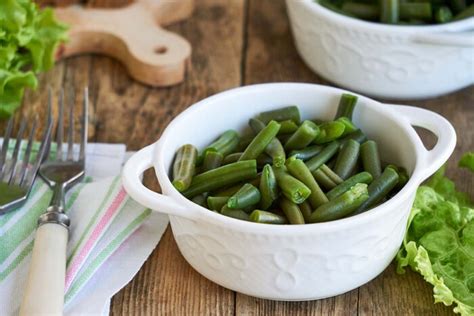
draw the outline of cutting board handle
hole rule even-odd
[[[119,9],[93,9],[76,6],[55,9],[58,18],[71,26],[69,33],[70,40],[58,50],[57,59],[85,53],[93,53],[104,54],[115,58],[122,62],[134,79],[152,86],[167,86],[177,84],[184,79],[186,68],[191,52],[191,46],[184,38],[171,32],[164,30],[159,26],[182,20],[191,14],[193,6],[193,0],[167,1],[143,0]]]

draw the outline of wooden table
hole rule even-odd
[[[47,84],[57,89],[61,86],[79,88],[87,84],[90,88],[91,108],[90,141],[126,143],[130,150],[138,149],[157,140],[168,123],[183,110],[197,101],[215,93],[238,86],[264,82],[288,81],[330,84],[314,74],[303,64],[294,47],[284,3],[280,0],[196,0],[197,4],[193,18],[168,28],[186,37],[193,45],[192,66],[184,83],[171,88],[153,89],[133,81],[128,77],[120,64],[109,58],[97,56],[82,56],[59,62],[53,70],[41,77],[42,87],[34,93],[28,93],[22,112],[34,111],[44,116]],[[134,279],[113,298],[111,309],[112,315],[235,315],[270,315],[277,314],[300,315],[448,315],[452,309],[433,303],[432,289],[419,275],[409,271],[404,275],[395,274],[395,264],[390,265],[383,274],[367,284],[346,294],[323,300],[307,302],[278,302],[258,299],[230,291],[207,280],[189,266],[179,252],[169,227],[159,244]],[[464,191],[474,194],[473,176],[454,167],[462,152],[474,149],[474,86],[436,99],[405,103],[427,108],[443,115],[453,123],[458,134],[458,143],[454,154],[449,163],[448,173]],[[120,4],[128,1],[96,0],[87,2],[93,5],[108,6]],[[151,186],[157,188],[152,176],[148,174],[147,179]]]

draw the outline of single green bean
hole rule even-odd
[[[319,145],[312,145],[300,150],[294,150],[290,152],[289,156],[292,157],[305,161],[315,156],[319,153],[321,152],[324,147]]]
[[[312,174],[317,182],[327,190],[330,190],[337,186],[337,184],[330,178],[320,169],[318,169],[313,172],[312,173]]]
[[[213,196],[218,197],[229,197],[235,194],[243,185],[243,183],[238,183],[238,184],[230,186],[231,187],[221,188],[213,192],[212,193]]]
[[[334,220],[342,218],[349,215],[359,208],[369,197],[368,191],[367,184],[362,183],[358,183],[350,189],[338,197],[335,198],[327,203],[320,206],[312,213],[311,218],[311,222],[321,222]]]
[[[203,207],[208,208],[208,206],[206,202],[206,195],[204,194],[199,194],[201,195],[196,195],[196,196],[192,198],[192,201],[197,204]]]
[[[342,179],[346,179],[350,176],[356,165],[359,155],[360,144],[354,140],[348,140],[342,147],[337,157],[336,163],[334,168],[334,172],[339,175]]]
[[[286,165],[290,174],[303,183],[310,189],[311,193],[308,198],[308,200],[313,208],[316,208],[323,204],[328,202],[328,199],[316,181],[308,168],[303,161],[292,157],[288,159]]]
[[[257,118],[261,121],[266,124],[272,120],[276,121],[280,121],[291,120],[296,124],[300,124],[300,114],[299,110],[297,106],[287,106],[289,107],[284,107],[279,109],[263,112],[258,115]]]
[[[394,188],[398,183],[399,177],[397,172],[392,168],[385,168],[381,176],[373,180],[373,181],[368,187],[369,198],[358,208],[355,214],[358,214],[366,211],[378,203]]]
[[[360,143],[362,143],[366,141],[367,139],[366,135],[359,129],[349,134],[341,140],[341,147],[347,140],[352,139]]]
[[[399,20],[399,0],[380,0],[380,22],[388,24],[396,24]]]
[[[387,168],[391,168],[397,172],[399,176],[399,179],[397,184],[395,187],[396,190],[399,190],[408,182],[409,178],[408,174],[405,168],[399,167],[395,165],[391,164],[390,164],[385,167]]]
[[[261,210],[254,210],[250,215],[250,220],[254,222],[260,223],[273,224],[285,224],[288,222],[286,218],[280,215],[275,214],[267,211]]]
[[[355,108],[358,98],[357,96],[351,94],[343,93],[340,98],[336,115],[336,118],[342,117],[346,117],[351,120],[352,120],[353,112]]]
[[[360,147],[360,153],[363,166],[364,170],[370,173],[374,179],[379,177],[381,175],[382,171],[379,155],[378,147],[376,142],[372,140],[365,141]]]
[[[279,134],[291,134],[295,132],[298,128],[298,125],[292,120],[284,120],[286,121],[281,121],[279,122],[281,125],[279,132]]]
[[[435,21],[439,23],[445,23],[450,22],[453,18],[453,14],[450,8],[446,6],[439,6],[435,11],[434,18],[435,16]]]
[[[316,138],[315,137],[314,143],[319,144],[325,144],[333,141],[337,139],[343,135],[345,128],[345,124],[337,121],[331,121],[329,122],[325,122],[318,126],[320,131]]]
[[[232,163],[237,162],[242,155],[242,152],[237,152],[235,153],[230,154],[226,156],[225,156],[222,162],[223,165],[226,165]]]
[[[405,2],[407,3],[400,3],[399,6],[400,18],[406,20],[414,19],[426,21],[432,21],[432,8],[430,2],[419,2],[411,3]]]
[[[327,162],[338,152],[339,148],[339,144],[336,140],[326,146],[321,152],[306,162],[306,164],[310,170],[312,172],[313,172],[318,169],[324,164]]]
[[[377,5],[363,3],[349,2],[344,2],[344,3],[341,8],[341,10],[358,18],[366,20],[376,20],[380,17],[379,9]]]
[[[304,218],[297,204],[296,204],[290,200],[284,197],[280,199],[280,206],[284,213],[290,224],[305,224]]]
[[[237,149],[239,142],[239,137],[238,133],[234,130],[228,130],[222,134],[217,140],[205,148],[204,154],[209,151],[215,151],[220,152],[224,156],[228,155]]]
[[[219,212],[223,215],[237,219],[248,221],[250,221],[250,218],[248,214],[244,211],[240,209],[230,209],[225,206],[221,209],[221,212]]]
[[[345,128],[343,134],[340,136],[343,137],[354,132],[358,130],[351,120],[346,117],[340,117],[335,121],[344,124]]]
[[[344,180],[331,169],[328,165],[324,164],[319,169],[330,179],[337,185],[343,182]]]
[[[218,211],[221,210],[224,205],[226,205],[228,200],[229,200],[229,196],[211,196],[207,197],[207,204],[209,209],[214,211]]]
[[[292,135],[284,145],[284,149],[289,151],[290,150],[302,149],[306,147],[316,138],[319,133],[319,129],[317,125],[309,120],[305,120],[297,130]]]
[[[193,145],[187,144],[179,148],[176,155],[173,166],[173,179],[172,184],[178,191],[182,192],[189,188],[191,184],[195,171],[198,152],[196,148]]]
[[[242,188],[227,200],[227,207],[233,209],[243,209],[250,206],[255,205],[260,202],[261,195],[258,189],[254,186],[248,183],[247,183],[242,186]]]
[[[326,196],[327,196],[329,200],[333,200],[347,191],[352,187],[358,183],[362,183],[369,184],[372,182],[373,178],[371,174],[365,171],[360,173],[359,173],[349,178],[342,183],[338,185],[328,192],[327,192]]]
[[[281,143],[278,138],[273,138],[270,142],[265,148],[265,152],[272,158],[273,164],[277,167],[281,167],[284,163],[286,159],[286,154],[282,144]],[[254,132],[254,133],[258,133],[265,128],[265,124],[257,119],[250,119],[249,124]]]
[[[310,223],[310,221],[311,215],[314,209],[312,207],[309,203],[308,201],[304,201],[304,202],[298,205],[299,208],[303,216],[305,223]]]
[[[260,207],[264,210],[267,210],[273,203],[277,199],[278,195],[278,187],[275,175],[271,166],[266,164],[263,169],[259,187],[261,195]]]
[[[239,161],[242,161],[256,159],[259,155],[263,153],[268,144],[274,139],[277,134],[280,127],[280,124],[275,121],[270,121],[265,128],[260,131],[244,151],[242,155],[239,159]]]
[[[299,204],[301,203],[309,197],[311,193],[311,191],[304,183],[297,179],[292,176],[285,171],[284,168],[273,168],[277,182],[277,183],[283,194],[285,196],[294,203]]]
[[[253,179],[257,176],[257,164],[255,160],[248,160],[232,163],[203,173],[193,177],[191,184],[187,190],[181,193],[186,197],[191,198],[202,193],[211,191],[240,182],[241,181]]]
[[[474,16],[474,4],[471,4],[471,5],[459,13],[456,14],[453,20],[455,21],[465,19]]]
[[[203,163],[202,166],[202,170],[203,172],[211,170],[220,167],[223,161],[224,156],[219,152],[218,152],[209,151],[204,153]]]

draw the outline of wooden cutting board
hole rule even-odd
[[[81,6],[73,6],[55,9],[56,14],[59,19],[70,25],[69,36],[69,41],[58,50],[57,59],[75,55],[89,53],[105,54],[121,61],[128,71],[131,77],[143,83],[153,86],[167,86],[177,84],[183,80],[191,52],[191,47],[188,41],[178,35],[163,29],[163,26],[188,18],[193,12],[193,0],[139,0],[130,5],[115,9],[105,9],[85,8]]]

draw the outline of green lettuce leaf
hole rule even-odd
[[[474,204],[467,194],[457,191],[453,182],[444,175],[444,168],[442,168],[424,185],[420,186],[416,194],[416,198],[410,216],[407,230],[402,247],[397,255],[398,272],[402,274],[407,266],[420,273],[426,281],[433,285],[435,302],[440,302],[448,306],[454,304],[454,311],[463,315],[474,315]]]
[[[465,153],[459,162],[459,166],[462,167],[467,168],[471,171],[474,172],[474,152],[467,152],[469,153]]]
[[[37,88],[37,73],[50,69],[54,64],[54,54],[58,45],[66,40],[67,27],[56,20],[51,9],[39,10],[36,4],[30,0],[0,0],[0,118],[9,117],[21,103],[25,88]]]

